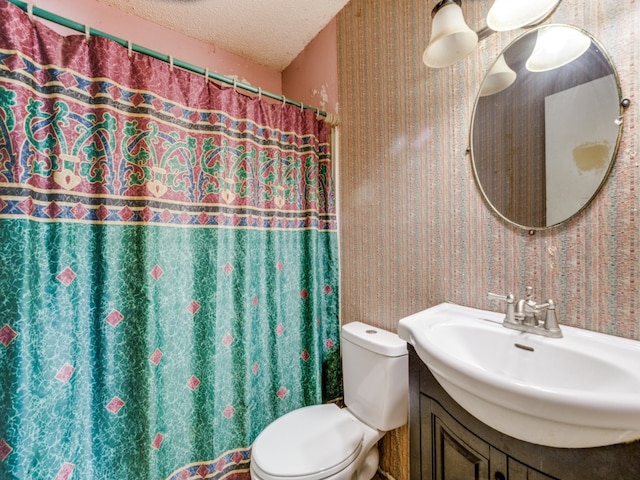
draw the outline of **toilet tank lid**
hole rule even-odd
[[[342,339],[370,350],[375,353],[386,356],[393,357],[408,355],[406,342],[398,337],[396,334],[380,328],[365,324],[361,322],[352,322],[342,325]]]

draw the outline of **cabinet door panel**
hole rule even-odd
[[[435,420],[435,443],[436,449],[435,454],[436,480],[488,480],[488,459],[480,454],[459,438],[442,423],[437,417]]]
[[[438,480],[489,480],[489,468],[490,448],[488,444],[471,433],[454,419],[436,402],[428,400],[428,406],[431,418],[433,458],[433,479]]]

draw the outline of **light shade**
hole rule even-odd
[[[526,68],[532,72],[544,72],[559,68],[570,63],[578,58],[588,50],[591,44],[590,38],[579,30],[571,27],[555,25],[549,27],[545,27],[538,30],[536,42],[532,53],[526,63]]]
[[[487,24],[489,28],[495,31],[508,31],[538,23],[548,16],[558,4],[561,0],[496,0],[489,11],[487,18]]]
[[[469,28],[464,19],[462,11],[458,3],[450,0],[438,3],[433,17],[431,39],[423,55],[423,61],[428,67],[439,68],[450,65],[464,58],[471,53],[477,44],[478,40],[477,34]]]
[[[516,80],[517,75],[507,64],[503,55],[500,55],[486,75],[481,87],[479,95],[482,97],[492,95],[504,90],[510,86]]]

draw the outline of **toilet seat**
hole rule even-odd
[[[259,477],[265,480],[281,480],[287,477],[302,480],[319,480],[330,476],[342,470],[355,460],[362,448],[364,432],[358,420],[345,410],[331,404],[300,408],[281,417],[268,426],[256,439],[252,448],[251,467]]]

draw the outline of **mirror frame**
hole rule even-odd
[[[527,30],[513,40],[499,53],[494,61],[490,64],[486,70],[476,96],[472,113],[469,136],[469,150],[474,178],[484,200],[492,212],[512,226],[527,230],[532,234],[536,231],[546,230],[563,225],[580,215],[584,210],[588,208],[602,189],[611,174],[619,149],[622,137],[624,122],[622,121],[619,125],[616,142],[608,162],[607,168],[600,183],[586,202],[575,212],[562,220],[550,225],[540,226],[533,226],[523,225],[509,218],[494,206],[481,183],[478,173],[474,154],[473,143],[474,138],[473,134],[479,100],[483,97],[480,94],[488,73],[505,52],[523,38],[541,29],[552,27],[568,27],[576,30],[587,36],[593,45],[601,54],[608,64],[616,83],[618,99],[618,118],[623,120],[624,108],[628,107],[628,100],[623,99],[619,75],[611,57],[598,40],[588,32],[576,26],[565,24],[543,24]]]

